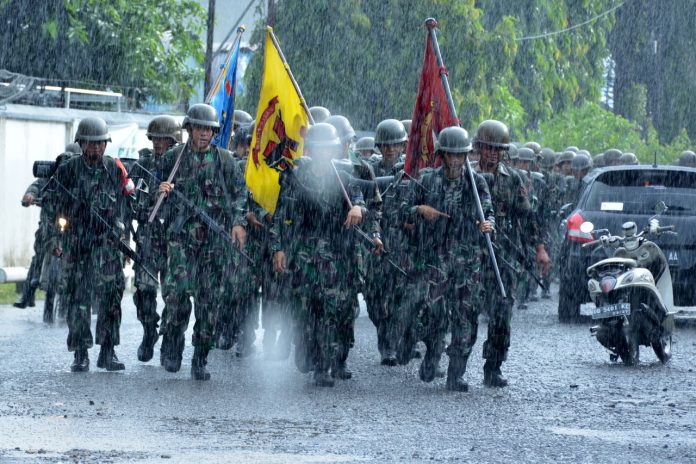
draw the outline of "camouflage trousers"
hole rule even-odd
[[[143,325],[157,324],[160,318],[157,312],[157,298],[158,282],[153,279],[144,271],[142,266],[136,264],[134,267],[135,276],[134,281],[136,289],[133,296],[133,300],[135,305],[138,319]],[[161,240],[151,239],[148,235],[136,233],[136,246],[139,254],[143,259],[142,265],[156,276],[159,275],[160,281],[164,281],[167,268],[167,245],[165,241]],[[141,228],[150,227],[147,225],[139,225],[139,231],[143,232]]]
[[[336,261],[302,262],[302,268],[293,273],[293,285],[299,279],[300,285],[294,286],[294,308],[295,333],[294,337],[296,348],[300,355],[312,360],[315,369],[325,371],[337,363],[342,363],[346,361],[350,349],[354,343],[353,323],[356,317],[354,288],[336,267]]]
[[[195,303],[195,321],[192,342],[193,346],[210,349],[214,347],[213,333],[215,328],[224,279],[225,257],[220,247],[215,247],[208,241],[195,245],[175,237],[168,243],[168,260],[167,271],[163,287],[166,311],[163,317],[161,333],[173,336],[184,333],[188,325],[192,309],[191,296]]]
[[[61,292],[62,303],[65,309],[68,328],[67,346],[69,351],[93,347],[93,340],[90,326],[91,322],[91,307],[97,312],[96,337],[96,345],[120,345],[121,301],[125,285],[125,279],[123,271],[123,257],[114,245],[105,240],[90,246],[85,243],[80,244],[80,237],[70,237],[66,242],[62,259]]]
[[[483,358],[495,362],[501,362],[506,360],[508,351],[510,345],[512,310],[515,301],[512,295],[513,290],[517,282],[517,273],[504,265],[500,267],[500,274],[508,296],[504,299],[498,289],[498,284],[493,270],[490,264],[490,259],[486,253],[483,258],[484,267],[483,274],[483,287],[486,291],[480,308],[488,317],[488,335],[483,347]],[[500,253],[508,262],[515,262],[511,256]]]

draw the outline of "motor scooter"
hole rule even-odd
[[[651,346],[661,363],[669,362],[672,352],[672,335],[674,327],[674,310],[672,280],[668,262],[660,247],[650,239],[664,233],[674,234],[673,226],[661,227],[657,218],[653,217],[646,228],[638,233],[636,222],[630,221],[622,224],[623,236],[612,236],[608,230],[595,230],[592,223],[583,223],[581,231],[600,233],[600,238],[582,246],[615,249],[613,257],[603,259],[587,268],[589,293],[595,305],[591,312],[591,318],[599,324],[590,328],[591,334],[606,348],[611,351],[610,360],[617,361],[620,357],[625,365],[634,365],[639,362],[639,345]]]

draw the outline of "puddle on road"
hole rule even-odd
[[[640,430],[636,429],[618,430],[615,429],[609,430],[556,427],[546,429],[555,434],[562,435],[598,439],[618,443],[626,444],[630,443],[655,444],[661,444],[678,443],[681,445],[696,446],[696,434],[677,431],[661,430]]]

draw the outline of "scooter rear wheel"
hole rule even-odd
[[[660,337],[652,342],[651,344],[654,351],[659,360],[664,364],[668,362],[671,358],[672,354],[671,348],[672,348],[672,334],[665,334]]]

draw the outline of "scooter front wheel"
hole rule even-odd
[[[622,345],[619,349],[619,355],[626,366],[635,366],[639,361],[639,346],[637,334],[636,334],[631,326],[623,326],[623,336]]]

